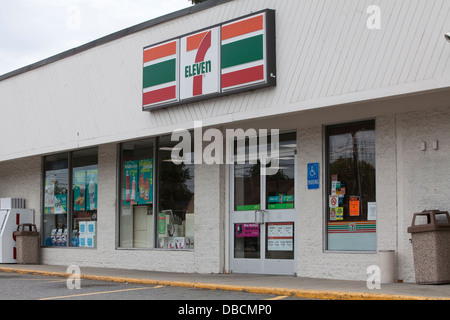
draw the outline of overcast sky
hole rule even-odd
[[[0,75],[17,69],[86,43],[117,31],[160,16],[191,6],[191,2],[187,0],[0,0]]]

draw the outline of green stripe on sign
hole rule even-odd
[[[166,61],[151,65],[144,68],[143,73],[143,88],[147,88],[153,86],[169,82],[176,81],[176,59],[172,59]]]
[[[237,41],[223,45],[222,46],[222,60],[221,65],[222,69],[246,63],[263,59],[263,35],[256,36]]]

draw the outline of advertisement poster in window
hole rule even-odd
[[[254,237],[258,238],[260,234],[260,225],[258,224],[237,224],[236,227],[236,237],[250,237]]]
[[[267,248],[268,251],[293,251],[293,223],[268,223]]]
[[[61,187],[57,177],[63,176],[67,174],[67,169],[62,169],[60,170],[53,170],[46,173],[45,187],[44,210],[45,213],[57,214],[66,213],[67,211],[67,189],[62,186]]]
[[[86,205],[86,209],[89,210],[96,210],[97,208],[98,183],[98,169],[92,169],[86,171],[86,177],[87,187],[88,197]]]
[[[137,185],[138,165],[138,161],[128,161],[124,163],[124,182],[123,186],[124,190],[124,205],[133,205],[137,203]]]
[[[74,195],[74,211],[84,211],[86,207],[85,189],[86,183],[86,171],[82,169],[74,169],[73,183],[74,185],[73,189]]]
[[[270,209],[286,209],[293,208],[294,206],[294,196],[292,195],[277,195],[275,196],[269,196],[268,199],[269,204],[268,207]]]
[[[53,208],[55,204],[55,198],[56,200],[54,193],[54,182],[51,180],[47,178],[46,177],[45,190],[45,196],[44,201],[45,213],[51,213],[49,208]]]
[[[360,204],[359,197],[357,196],[351,196],[349,202],[349,215],[352,216],[359,216],[360,214],[360,207],[359,202]]]
[[[377,213],[376,202],[368,202],[368,207],[367,220],[377,220]]]
[[[55,195],[56,200],[53,208],[53,212],[50,213],[53,213],[58,214],[67,213],[67,194],[57,194],[59,195]]]
[[[336,220],[343,220],[344,210],[344,208],[342,207],[337,207],[336,210]]]
[[[172,210],[162,210],[162,211],[158,213],[158,226],[157,224],[158,229],[158,233],[160,237],[165,237],[169,236],[169,224],[172,224],[173,220],[173,214]]]
[[[153,159],[139,160],[139,186],[138,184],[139,191],[139,195],[138,204],[152,204],[153,200]]]

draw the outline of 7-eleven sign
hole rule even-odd
[[[143,58],[143,110],[148,110],[231,94],[254,89],[276,86],[275,31],[275,10],[264,10],[242,17],[167,41],[153,45],[144,48]]]
[[[198,96],[202,96],[219,92],[220,84],[219,85],[220,63],[219,57],[220,41],[220,27],[209,29],[181,38],[180,45],[180,99],[192,98]]]

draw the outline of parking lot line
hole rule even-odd
[[[67,279],[57,280],[49,280],[48,278],[46,279],[6,279],[4,280],[19,281],[31,281],[47,283],[63,282],[67,282]]]
[[[38,299],[39,300],[52,300],[68,298],[75,297],[86,296],[93,295],[106,294],[122,292],[131,291],[142,290],[155,289],[160,288],[165,286],[155,286],[153,287],[145,287],[126,289],[109,291],[95,292],[90,293],[78,294],[62,296],[51,297]]]
[[[266,299],[264,300],[279,300],[287,298],[289,296],[277,296],[277,297]]]

